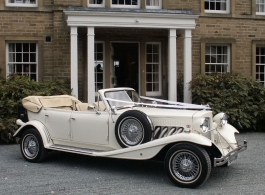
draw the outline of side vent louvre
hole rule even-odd
[[[176,134],[182,133],[184,129],[183,127],[176,127],[160,126],[156,126],[154,131],[153,132],[153,140],[158,139],[169,136]]]

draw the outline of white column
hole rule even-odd
[[[78,98],[78,40],[77,27],[71,27],[71,61],[71,83],[72,95]]]
[[[88,27],[87,30],[87,67],[88,65],[87,72],[87,84],[88,90],[87,88],[88,96],[88,103],[92,103],[95,102],[95,86],[94,73],[95,75],[94,68],[94,31],[94,27]]]
[[[176,56],[177,52],[176,45],[176,29],[169,29],[168,48],[168,99],[172,101],[177,101],[177,82],[176,77],[177,65]]]
[[[190,29],[186,29],[185,31],[184,44],[184,102],[187,103],[191,103],[192,101],[192,97],[191,90],[189,90],[189,83],[192,79],[192,44],[191,40],[192,38],[192,34]]]

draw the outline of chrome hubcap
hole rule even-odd
[[[173,157],[172,162],[172,170],[175,176],[179,179],[187,182],[196,179],[200,172],[200,165],[198,160],[194,154],[186,152],[179,152]]]
[[[37,156],[39,149],[39,145],[37,139],[34,135],[26,135],[28,136],[24,138],[23,143],[23,149],[26,156],[30,158],[33,158]]]
[[[121,126],[121,137],[125,144],[130,145],[136,145],[140,143],[143,139],[143,128],[139,121],[138,120],[129,118],[129,119],[124,120],[124,121]]]

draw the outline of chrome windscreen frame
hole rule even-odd
[[[221,166],[228,162],[229,160],[230,159],[237,156],[238,154],[239,153],[247,149],[247,142],[248,141],[244,140],[243,145],[240,145],[235,149],[229,152],[227,155],[220,158],[214,158],[214,167]]]

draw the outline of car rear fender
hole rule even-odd
[[[14,133],[13,137],[17,137],[21,138],[21,137],[26,130],[29,129],[33,128],[37,130],[41,136],[42,138],[44,147],[47,148],[51,145],[53,144],[51,138],[50,134],[49,133],[44,124],[39,121],[35,120],[29,121],[25,123],[21,120],[19,118],[16,122],[17,125],[20,125],[20,128]]]

